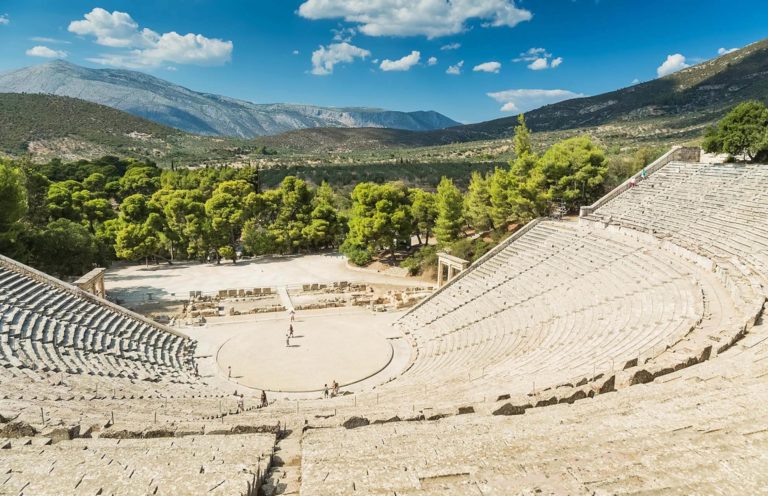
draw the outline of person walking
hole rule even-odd
[[[230,366],[228,366],[228,379],[231,379],[232,373],[232,367]]]
[[[290,347],[290,334],[286,334],[286,347]]]
[[[265,390],[262,390],[261,395],[261,406],[262,408],[268,406],[267,396]]]
[[[324,399],[327,399],[329,396],[329,392],[328,385],[326,384],[324,384],[324,388],[323,395]]]
[[[295,310],[292,308],[291,307],[290,314],[290,322],[293,322],[295,318]]]

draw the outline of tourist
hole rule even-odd
[[[289,333],[288,331],[289,337],[293,337],[294,333],[294,329],[292,325],[291,323],[289,326]]]
[[[324,384],[324,388],[323,395],[324,399],[328,398],[329,394],[329,390],[327,384]]]
[[[334,397],[338,395],[339,389],[339,384],[334,380],[332,383],[332,396]]]
[[[288,333],[286,336],[286,347],[290,347],[290,336]]]
[[[232,374],[232,370],[231,366],[228,366],[228,379],[231,379]]]
[[[265,390],[262,390],[261,395],[261,407],[265,407],[268,406],[267,397]]]
[[[629,181],[629,186],[630,188],[634,188],[636,185],[636,180],[633,176]]]
[[[645,180],[647,177],[647,172],[645,166],[641,171],[641,176],[642,180]]]
[[[292,307],[290,311],[290,321],[293,322],[295,318],[295,311]]]
[[[238,399],[237,408],[238,413],[242,413],[245,411],[244,404],[244,395],[245,394],[241,393]]]

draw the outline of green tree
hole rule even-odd
[[[520,157],[526,154],[531,154],[532,152],[531,134],[526,124],[524,114],[518,114],[518,124],[515,128],[513,143],[513,145],[516,157]]]
[[[588,136],[578,136],[557,143],[550,147],[540,160],[540,165],[543,177],[547,200],[563,200],[570,210],[581,204],[590,204],[602,194],[602,186],[607,173],[607,163],[604,152],[601,148],[594,144]]]
[[[436,222],[438,214],[435,197],[435,194],[419,189],[413,189],[411,192],[411,211],[416,227],[415,233],[417,237],[419,244],[428,244]],[[422,234],[425,238],[422,240]]]
[[[133,164],[119,180],[120,196],[125,197],[136,194],[142,194],[146,196],[151,196],[154,192],[160,188],[160,170],[154,166],[143,164]]]
[[[708,130],[703,142],[703,148],[709,153],[726,153],[736,157],[746,155],[751,161],[768,159],[768,108],[760,101],[747,101],[741,103],[732,109],[715,127]]]
[[[492,223],[495,228],[505,228],[512,215],[512,206],[510,202],[510,193],[513,182],[509,171],[497,167],[487,180],[488,184],[488,191],[490,199],[490,210],[489,212]]]
[[[25,214],[27,210],[27,194],[24,175],[20,169],[0,161],[0,231],[5,231],[13,224],[21,219]]]
[[[302,236],[310,247],[314,249],[319,249],[337,246],[343,233],[343,225],[342,220],[338,213],[335,196],[333,191],[327,183],[323,182],[316,190],[312,202],[312,210],[310,216],[310,222],[302,230]]]
[[[487,179],[477,171],[473,171],[469,183],[467,194],[464,200],[464,205],[467,221],[470,226],[477,231],[481,231],[494,228],[493,220],[490,213],[491,209],[491,199]]]
[[[89,271],[98,263],[103,261],[99,259],[99,251],[96,241],[91,233],[79,223],[63,218],[52,221],[34,237],[33,245],[31,248],[34,265],[45,272],[62,278],[81,275]]]
[[[435,234],[439,244],[445,244],[457,240],[462,231],[465,221],[463,214],[463,197],[459,189],[454,185],[452,180],[443,177],[438,185],[435,200],[438,215],[435,225]]]
[[[407,188],[401,183],[388,183],[380,185],[368,182],[357,184],[351,195],[352,207],[349,223],[349,234],[340,249],[356,263],[369,259],[375,249],[388,251],[394,261],[397,244],[409,244],[413,228],[410,201]]]
[[[244,225],[247,219],[246,210],[246,199],[253,191],[252,186],[244,180],[235,180],[221,182],[205,204],[205,210],[210,222],[210,237],[211,245],[217,252],[220,257],[229,258],[235,263],[237,259],[237,250]]]

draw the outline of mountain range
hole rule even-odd
[[[293,104],[257,104],[224,96],[197,92],[144,73],[127,70],[86,68],[60,60],[0,73],[0,92],[47,94],[77,98],[111,107],[162,124],[195,134],[248,138],[279,133],[303,128],[330,127],[357,128],[361,127],[388,128],[416,131],[434,130],[459,125],[456,121],[434,111],[399,112],[372,108],[335,108]]]
[[[188,109],[207,101],[240,102],[232,106],[255,104],[192,92],[150,76],[130,71],[90,70],[60,62],[0,74],[0,92],[11,91],[0,95],[0,151],[12,155],[30,152],[39,159],[60,155],[70,158],[94,156],[106,152],[159,159],[183,156],[191,163],[210,160],[228,160],[232,157],[254,157],[268,149],[279,154],[274,160],[308,156],[319,162],[347,160],[346,154],[358,152],[369,159],[379,151],[386,150],[380,157],[392,158],[395,150],[472,142],[460,147],[470,147],[482,156],[491,156],[508,147],[503,141],[513,136],[517,115],[480,123],[417,131],[396,128],[383,117],[400,113],[370,112],[366,115],[380,117],[377,123],[349,121],[324,127],[304,128],[250,139],[217,137],[186,133],[156,123],[160,114],[169,119],[190,120]],[[664,145],[697,141],[706,127],[713,124],[738,102],[753,99],[768,102],[768,40],[762,40],[735,51],[687,68],[667,76],[595,96],[573,99],[542,107],[526,113],[526,121],[542,145],[575,133],[588,133],[604,143],[625,146],[636,144]],[[116,107],[129,101],[137,101],[154,122],[76,98],[23,93],[72,92],[72,96],[94,100],[94,95],[72,91],[78,86],[91,88]],[[223,124],[239,129],[252,121],[249,113],[238,110],[226,117]],[[132,94],[135,83],[146,79],[148,89],[138,91],[147,101]],[[423,148],[425,160],[440,160],[441,151]],[[198,119],[197,133],[214,134],[211,127]],[[45,78],[73,71],[82,77]],[[450,156],[464,160],[473,155],[451,151]],[[83,81],[87,74],[93,74],[94,82]],[[120,75],[131,83],[119,84]],[[323,125],[320,119],[306,125]],[[428,128],[427,122],[411,127]],[[451,125],[442,120],[434,126]],[[167,123],[177,129],[178,121]],[[277,114],[266,112],[273,120]],[[314,119],[323,113],[317,110]]]

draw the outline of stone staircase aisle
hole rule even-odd
[[[270,470],[265,478],[259,494],[263,496],[286,495],[299,495],[301,484],[301,450],[302,428],[283,430],[279,435],[272,460]]]

